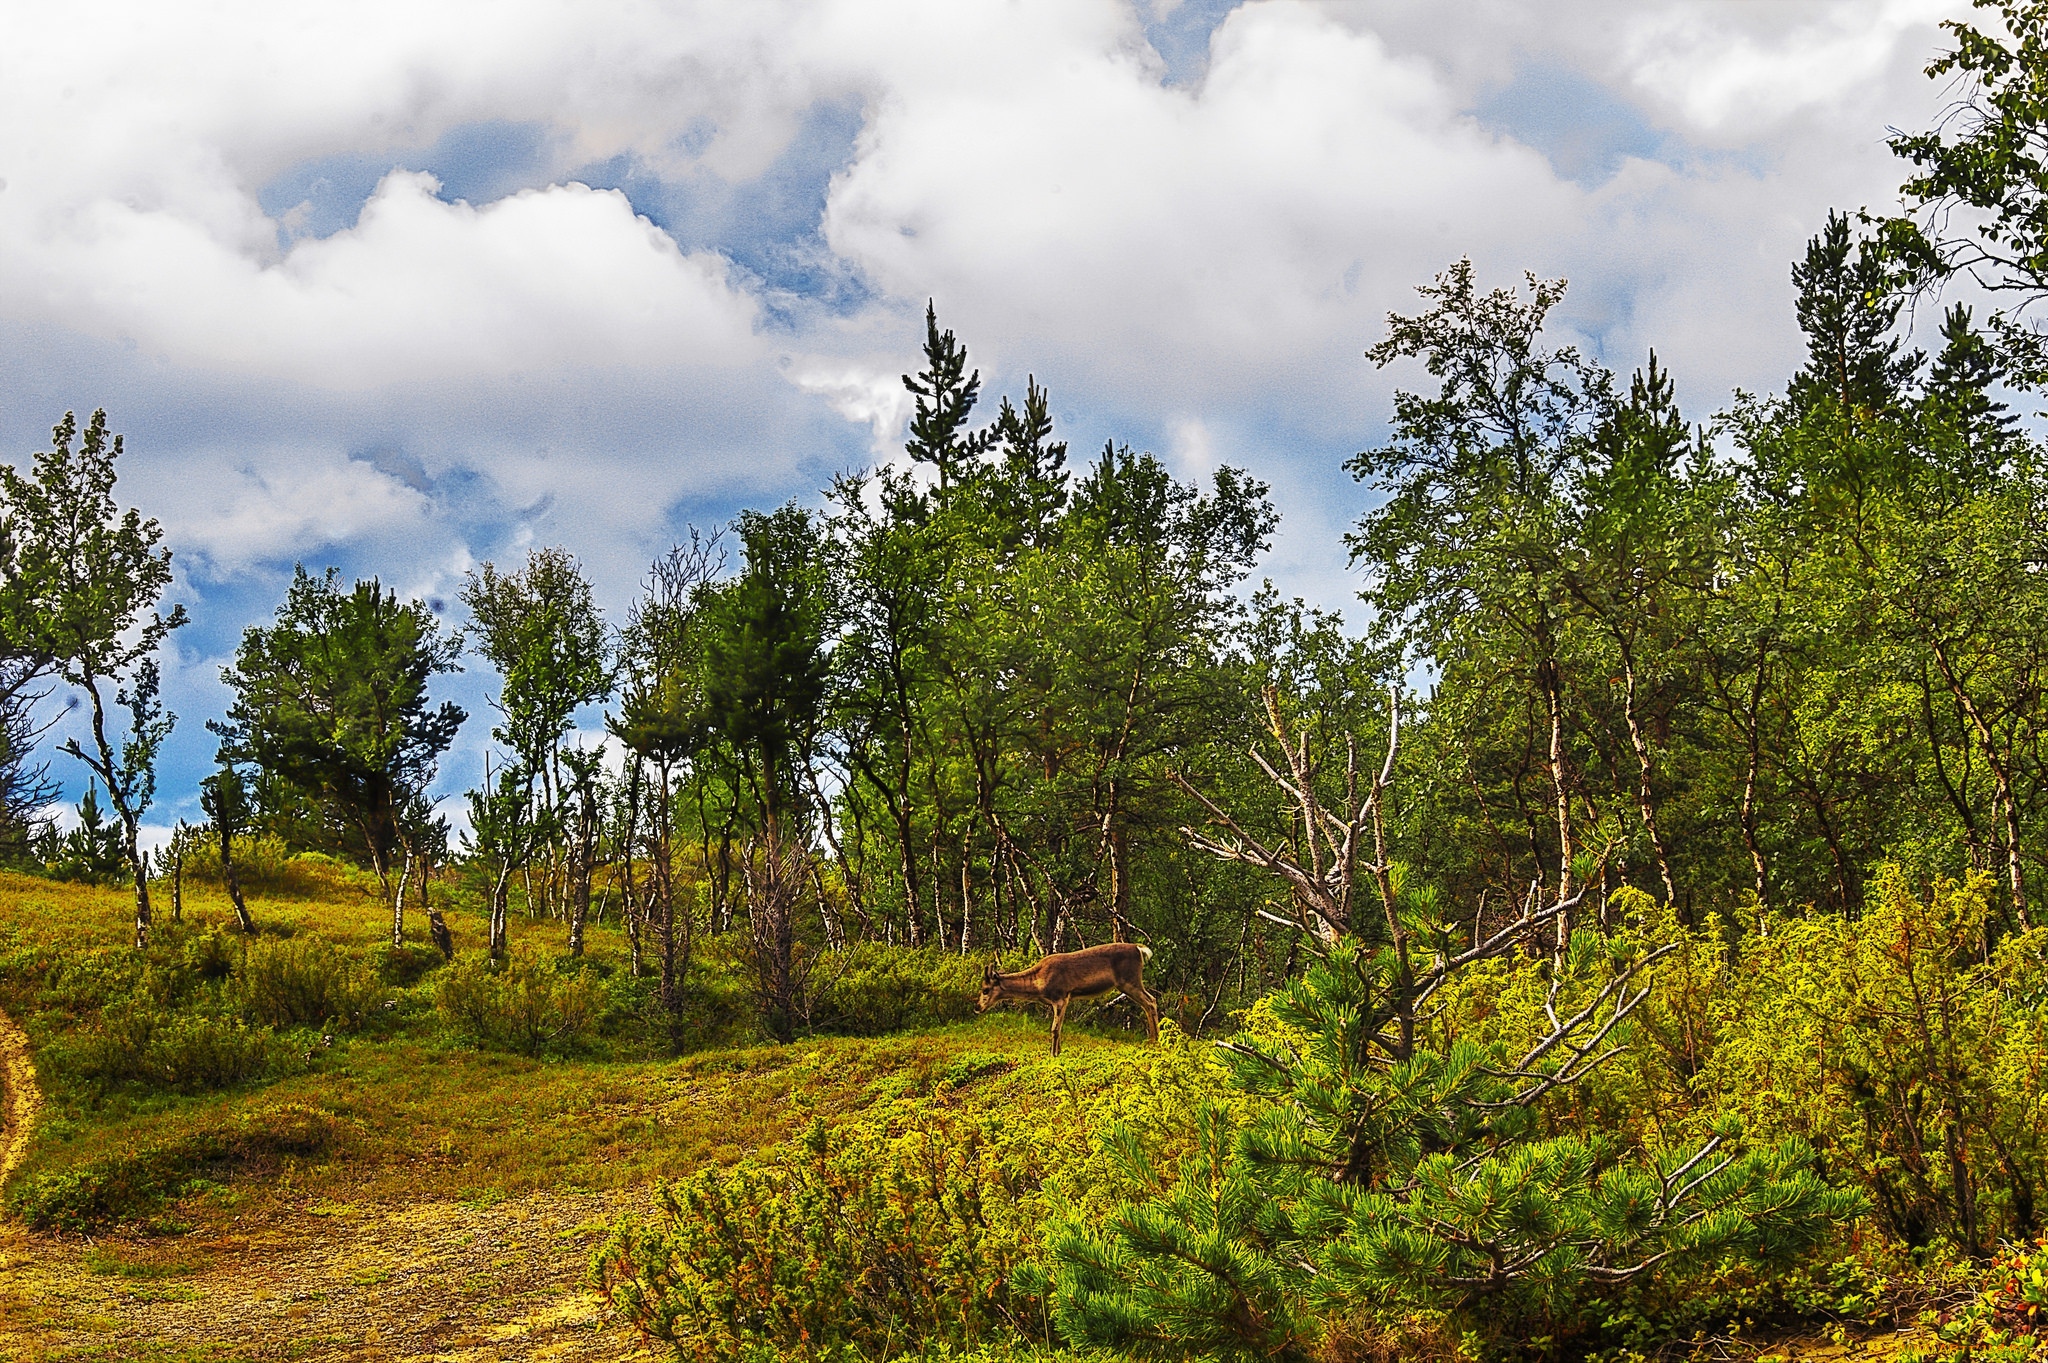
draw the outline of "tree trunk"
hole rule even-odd
[[[135,880],[135,943],[138,950],[147,945],[152,927],[151,904],[147,881],[147,874],[139,856],[135,851],[135,842],[131,835],[130,842],[130,858]]]
[[[581,958],[584,948],[585,929],[591,903],[591,885],[595,867],[599,812],[596,800],[595,781],[579,781],[577,789],[577,824],[574,843],[570,850],[569,955]]]
[[[1743,792],[1740,807],[1740,820],[1746,847],[1751,858],[1757,902],[1760,910],[1766,905],[1766,869],[1760,846],[1756,815],[1756,798],[1761,756],[1760,714],[1762,693],[1767,662],[1760,656],[1747,713],[1747,757]]]
[[[1652,759],[1637,711],[1637,678],[1630,652],[1623,650],[1626,693],[1625,708],[1628,730],[1637,760],[1639,778],[1638,795],[1640,816],[1651,842],[1667,905],[1675,904],[1676,895],[1667,848],[1657,823],[1652,784],[1653,778]]]
[[[1556,816],[1560,847],[1557,897],[1559,902],[1569,898],[1573,890],[1573,864],[1575,852],[1570,815],[1569,784],[1565,775],[1563,745],[1563,719],[1559,668],[1554,659],[1546,659],[1540,671],[1550,726],[1549,763],[1556,804]],[[1556,950],[1561,955],[1568,945],[1571,927],[1568,913],[1559,913],[1556,922]]]
[[[1111,899],[1112,941],[1121,942],[1128,940],[1126,930],[1129,920],[1131,879],[1129,861],[1128,831],[1120,827],[1111,832],[1109,843],[1111,866]]]
[[[172,917],[174,922],[182,922],[182,850],[174,846],[172,857],[172,880],[171,899]]]
[[[961,868],[960,885],[962,913],[958,946],[960,955],[966,956],[970,949],[972,913],[971,882],[971,862],[969,834],[963,833],[961,848]]]
[[[413,853],[407,849],[392,901],[393,907],[391,946],[394,951],[404,948],[404,919],[406,892],[411,878],[413,859]]]
[[[1936,642],[1933,651],[1936,663],[1958,704],[1970,721],[1993,773],[1995,794],[2005,833],[2009,890],[2015,921],[2020,931],[2028,931],[2030,924],[2025,894],[2018,814],[2010,763],[2000,755],[1995,735],[1949,660],[1946,649]]]
[[[509,884],[513,869],[510,860],[502,861],[492,892],[489,937],[489,957],[494,964],[502,959],[507,947],[508,926]]]
[[[220,832],[220,855],[224,882],[237,917],[239,929],[244,935],[254,934],[255,927],[245,902],[232,856],[230,834],[223,828]]]
[[[631,977],[638,980],[644,976],[642,934],[642,914],[636,870],[640,793],[642,774],[641,758],[637,754],[633,757],[628,776],[627,820],[622,844],[624,856],[624,918],[629,947]]]
[[[455,953],[452,934],[438,905],[430,901],[429,889],[432,867],[424,856],[420,862],[419,896],[422,909],[426,912],[429,918],[431,939],[446,961],[452,961]]]

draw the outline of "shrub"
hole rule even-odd
[[[329,1111],[300,1104],[283,1103],[250,1108],[207,1127],[161,1141],[125,1147],[114,1153],[67,1168],[24,1178],[8,1194],[8,1204],[31,1228],[84,1231],[149,1213],[197,1179],[219,1179],[286,1156],[301,1157],[331,1150],[346,1134],[346,1125]]]
[[[532,952],[518,949],[498,969],[484,956],[473,954],[457,961],[440,975],[435,1002],[445,1023],[459,1036],[484,1047],[535,1056],[551,1050],[572,1050],[586,1043],[605,1005],[602,983],[581,972],[562,974],[555,964]]]
[[[1968,1297],[1952,1311],[1929,1312],[1923,1323],[1935,1326],[1932,1347],[1913,1350],[1909,1357],[1954,1360],[1958,1363],[2033,1363],[2048,1353],[2048,1237],[2008,1246],[1975,1274]]]
[[[1511,1000],[1530,976],[1558,1013],[1527,1052],[1496,1037],[1460,1033],[1438,1009],[1409,1032],[1393,1030],[1417,984],[1396,953],[1344,942],[1276,996],[1224,1055],[1234,1084],[1253,1104],[1205,1106],[1194,1153],[1163,1169],[1131,1137],[1111,1137],[1140,1192],[1104,1215],[1067,1217],[1054,1227],[1055,1313],[1067,1338],[1084,1343],[1232,1357],[1300,1356],[1332,1322],[1364,1319],[1396,1331],[1436,1317],[1485,1352],[1516,1350],[1587,1327],[1588,1307],[1621,1282],[1720,1261],[1781,1265],[1825,1241],[1863,1207],[1857,1195],[1831,1189],[1812,1172],[1813,1152],[1793,1137],[1748,1151],[1718,1148],[1739,1134],[1730,1123],[1707,1140],[1633,1153],[1599,1130],[1547,1137],[1530,1109],[1576,1079],[1620,1023],[1620,1001],[1649,957],[1638,943],[1579,932],[1562,960],[1503,963],[1497,994]]]
[[[965,1020],[974,1016],[984,961],[931,948],[908,948],[868,942],[825,954],[812,971],[812,981],[826,983],[823,995],[812,1011],[812,1025],[818,1030],[865,1036]]]
[[[416,984],[434,969],[444,963],[440,952],[432,947],[413,945],[393,947],[386,943],[378,948],[374,955],[377,978],[389,986],[408,987]]]
[[[1712,1000],[1713,1049],[1701,1068],[1700,1087],[1716,1112],[1737,1116],[1758,1136],[1797,1136],[1824,1150],[1838,1176],[1861,1184],[1890,1234],[1917,1248],[1946,1240],[1965,1255],[1988,1255],[2000,1240],[2033,1231],[2048,1193],[2048,1105],[2041,1100],[2048,1069],[2048,1013],[2039,1000],[2047,980],[2048,928],[2006,938],[1984,956],[1989,879],[1939,883],[1926,895],[1915,894],[1895,867],[1873,876],[1859,921],[1824,916],[1770,921],[1742,940],[1740,959]]]
[[[181,944],[180,953],[183,967],[200,979],[219,980],[228,978],[234,973],[240,954],[239,945],[217,929],[193,935]]]
[[[76,1043],[68,1067],[76,1077],[104,1092],[122,1082],[137,1082],[152,1088],[191,1093],[236,1087],[259,1078],[270,1068],[272,1045],[269,1033],[234,1021],[161,1010],[146,1000],[102,1012],[99,1022]]]
[[[814,1123],[800,1138],[751,1157],[732,1169],[712,1169],[658,1189],[655,1225],[622,1224],[599,1251],[592,1272],[613,1304],[649,1337],[671,1344],[680,1358],[890,1359],[978,1341],[1007,1330],[1042,1339],[1048,1329],[1041,1301],[1017,1286],[1016,1270],[1038,1250],[1043,1214],[1042,1171],[1029,1143],[997,1120],[902,1104],[849,1128]]]
[[[324,1025],[345,1029],[360,1025],[373,1011],[381,991],[373,969],[323,939],[310,937],[281,941],[252,942],[234,985],[241,1012],[252,1021],[276,1028]]]

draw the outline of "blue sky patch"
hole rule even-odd
[[[548,182],[550,133],[545,124],[493,121],[454,127],[429,147],[366,153],[345,153],[302,162],[258,189],[258,204],[267,215],[286,224],[280,231],[280,248],[301,237],[323,238],[356,225],[362,208],[382,178],[394,168],[432,173],[441,183],[443,200],[483,204]]]
[[[1675,162],[1682,148],[1672,136],[1652,127],[1639,111],[1607,89],[1567,69],[1542,63],[1522,66],[1510,83],[1484,96],[1472,111],[1482,122],[1545,154],[1559,175],[1590,188],[1605,182],[1631,157]]]

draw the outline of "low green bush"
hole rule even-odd
[[[617,1228],[596,1256],[592,1273],[612,1304],[649,1337],[671,1344],[680,1359],[882,1359],[937,1356],[1003,1338],[1044,1339],[1049,1327],[1041,1300],[1018,1286],[1017,1269],[1039,1251],[1044,1213],[1039,1148],[1010,1122],[905,1102],[851,1125],[814,1123],[801,1137],[724,1169],[711,1169],[658,1190],[653,1224],[628,1223]]]
[[[217,1181],[259,1168],[285,1157],[303,1157],[329,1152],[346,1138],[347,1124],[325,1109],[294,1103],[254,1106],[209,1126],[157,1142],[133,1145],[68,1168],[29,1176],[19,1181],[7,1196],[10,1209],[33,1229],[81,1232],[149,1214],[197,1179]]]
[[[1922,1333],[1896,1356],[1902,1363],[2036,1363],[2048,1354],[2048,1237],[2038,1237],[2007,1245],[1987,1261],[1952,1265],[1950,1291],[1917,1318]]]
[[[193,1093],[232,1088],[262,1078],[271,1066],[275,1042],[271,1032],[233,1020],[163,1010],[149,1000],[103,1010],[98,1022],[59,1054],[67,1074],[94,1088],[101,1096],[118,1084],[134,1082],[159,1090]]]
[[[529,1055],[576,1050],[588,1044],[606,1005],[603,984],[592,974],[574,970],[564,974],[557,964],[531,951],[517,950],[497,967],[485,956],[473,953],[458,960],[441,973],[434,995],[443,1022],[461,1038],[484,1047]]]
[[[399,987],[409,987],[415,985],[443,963],[443,958],[439,951],[430,946],[414,945],[395,947],[385,944],[375,952],[374,959],[377,978],[384,984]]]
[[[905,948],[870,942],[823,954],[810,975],[820,993],[810,1012],[814,1029],[848,1035],[869,1036],[966,1020],[974,1016],[984,960],[930,948]]]
[[[343,1030],[360,1026],[374,1011],[384,992],[373,967],[322,938],[308,936],[289,940],[252,942],[234,980],[234,995],[240,1011],[253,1022],[280,1029],[297,1026],[326,1026]]]

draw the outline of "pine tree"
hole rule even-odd
[[[950,330],[939,331],[934,302],[928,302],[924,354],[927,367],[916,376],[903,375],[904,387],[917,399],[905,449],[914,463],[934,466],[942,492],[971,478],[980,457],[990,449],[991,436],[965,431],[980,390],[980,374],[967,371],[967,352]]]
[[[1901,353],[1901,343],[1894,333],[1903,300],[1893,288],[1880,255],[1869,243],[1852,241],[1849,218],[1832,211],[1822,233],[1810,239],[1804,259],[1793,267],[1792,278],[1798,291],[1797,318],[1808,345],[1808,364],[1791,380],[1787,394],[1796,414],[1805,414],[1829,400],[1844,414],[1888,411],[1899,406],[1923,359],[1917,351]]]

